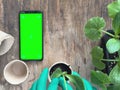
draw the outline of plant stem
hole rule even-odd
[[[66,79],[65,81],[65,76],[63,75],[64,82],[65,86],[65,90],[67,90]]]
[[[104,30],[99,30],[101,31],[106,34],[107,34],[112,37],[114,37],[116,36]]]
[[[103,61],[109,61],[107,62],[113,61],[118,62],[120,60],[112,59],[100,59]]]

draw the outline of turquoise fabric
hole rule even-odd
[[[64,80],[61,76],[59,79],[59,86],[63,89],[61,90],[66,90],[66,88],[69,90],[73,90],[72,86],[70,84],[69,85],[67,81],[66,83],[66,87],[64,84]]]
[[[56,78],[52,79],[51,83],[48,85],[48,89],[47,86],[48,72],[48,68],[45,68],[42,72],[39,77],[32,85],[30,89],[31,90],[58,90],[58,86],[59,86],[63,89],[61,90],[66,90],[65,88],[67,87],[67,90],[72,90],[73,90],[72,86],[67,82],[66,81],[66,86],[64,85],[64,81],[62,77],[58,78]],[[97,90],[94,86],[94,89],[93,88],[91,84],[85,79],[83,77],[82,81],[83,80],[85,86],[85,90],[93,90]],[[77,72],[74,72],[71,74],[75,75],[80,76]]]

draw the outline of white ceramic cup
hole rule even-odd
[[[14,37],[9,34],[6,33],[2,31],[0,31],[0,55],[2,55],[8,52],[9,50],[12,46],[14,42]]]
[[[65,62],[60,61],[62,62],[57,62],[50,66],[49,71],[48,78],[49,82],[51,82],[50,73],[51,70],[55,65],[60,64],[64,64],[69,67],[69,68],[71,71],[72,74],[72,69],[70,65],[71,64],[69,64]]]
[[[29,70],[27,64],[26,64],[22,61],[18,60],[14,60],[10,62],[5,66],[4,71],[4,77],[6,80],[7,81],[11,84],[17,85],[23,82],[28,78],[29,74]]]

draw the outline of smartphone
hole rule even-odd
[[[39,61],[43,60],[43,13],[39,11],[20,11],[19,16],[19,40],[20,38],[19,43],[19,49],[20,55],[19,55],[21,60],[39,60],[37,61],[41,60]]]

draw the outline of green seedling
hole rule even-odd
[[[80,76],[72,75],[71,74],[67,74],[67,72],[64,71],[64,72],[60,68],[58,68],[52,73],[52,75],[51,75],[51,79],[53,79],[53,78],[59,78],[62,77],[64,79],[64,84],[66,89],[65,90],[68,90],[67,87],[66,83],[68,83],[67,81],[69,80],[71,83],[73,83],[74,86],[75,86],[76,90],[85,90],[84,84],[82,78]],[[68,78],[66,79],[66,78]],[[67,79],[69,79],[67,80]]]

